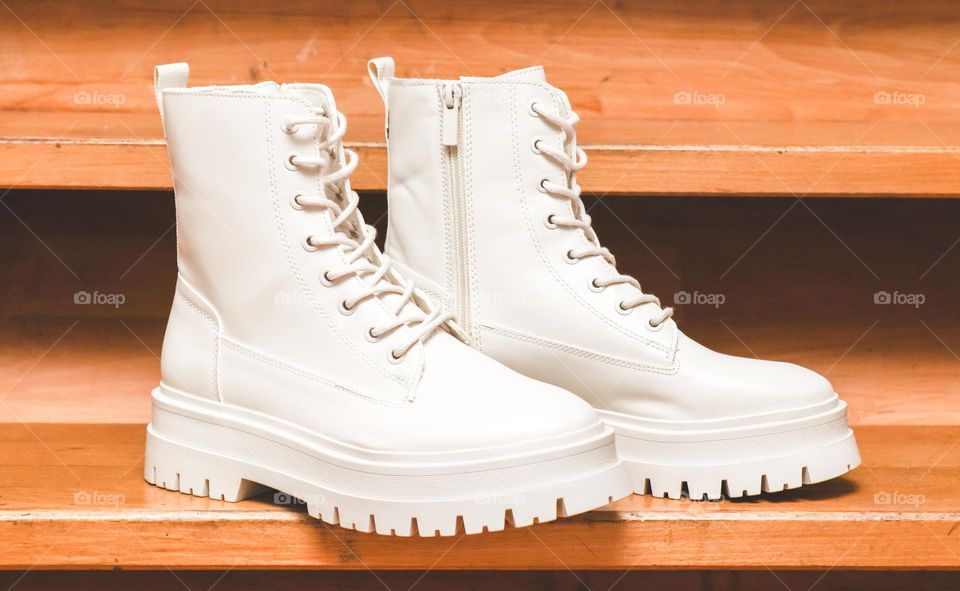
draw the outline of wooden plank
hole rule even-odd
[[[349,591],[417,590],[422,591],[474,591],[478,589],[522,589],[532,591],[563,591],[676,588],[686,591],[715,591],[720,590],[761,591],[777,588],[825,591],[899,591],[910,588],[926,591],[955,591],[960,576],[957,572],[808,570],[802,571],[639,571],[427,571],[251,571],[235,570],[186,571],[170,572],[164,570],[130,571],[0,571],[0,587],[22,591],[61,591],[65,589],[95,589],[105,591],[196,589],[224,591],[277,590],[315,588],[319,587]]]
[[[582,516],[524,529],[455,538],[399,539],[347,531],[310,520],[300,505],[275,504],[271,495],[234,505],[157,489],[141,481],[143,425],[19,425],[0,425],[0,542],[5,550],[0,557],[2,568],[236,568],[405,569],[516,569],[829,568],[960,569],[960,539],[953,534],[960,517],[955,500],[960,479],[960,430],[955,427],[860,427],[859,432],[865,465],[843,478],[807,488],[741,501],[699,503],[634,496]]]
[[[13,1],[0,16],[0,89],[0,186],[169,189],[170,181],[150,84],[152,64],[185,59],[192,63],[194,83],[240,83],[263,80],[321,80],[331,85],[352,124],[348,140],[361,147],[366,164],[355,177],[358,189],[384,189],[386,173],[380,101],[365,77],[365,60],[371,56],[393,53],[402,76],[490,75],[539,62],[546,64],[551,81],[567,91],[583,119],[579,141],[591,151],[591,164],[581,175],[585,190],[597,193],[744,195],[857,195],[954,196],[960,193],[960,129],[954,116],[960,101],[954,81],[960,73],[954,42],[960,6],[948,1],[877,6],[860,0],[839,3],[741,0],[722,6],[692,0],[674,5],[646,1],[626,4],[565,0],[545,11],[532,4],[496,0],[483,6],[429,0],[395,3],[366,0],[335,10],[304,1],[276,5],[264,0],[244,3],[175,1],[158,6],[139,0],[121,4],[71,1],[55,3]]]
[[[0,394],[0,422],[36,422],[77,423],[146,422],[149,417],[149,393],[159,382],[159,358],[166,319],[107,319],[87,317],[75,320],[62,318],[0,324]],[[871,323],[864,323],[813,329],[806,325],[752,326],[734,323],[737,336],[732,336],[721,323],[690,324],[686,331],[723,351],[750,356],[736,337],[748,339],[753,353],[768,358],[794,362],[827,374],[850,407],[850,421],[855,425],[960,425],[960,362],[921,325],[879,324],[864,336]],[[844,356],[844,351],[856,342],[856,347]]]

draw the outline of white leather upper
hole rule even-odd
[[[320,156],[316,128],[304,124],[292,135],[281,128],[286,116],[309,117],[321,106],[335,113],[333,93],[321,85],[264,83],[248,86],[161,89],[162,109],[176,192],[179,281],[162,354],[163,384],[190,395],[219,400],[310,429],[343,444],[364,449],[419,452],[496,449],[552,438],[599,424],[597,414],[582,400],[554,386],[533,381],[476,352],[441,329],[413,347],[397,364],[389,360],[389,352],[410,332],[405,326],[373,343],[368,337],[369,328],[389,322],[394,313],[381,296],[363,301],[348,314],[339,312],[339,303],[362,292],[365,286],[357,275],[325,287],[320,278],[327,269],[344,266],[345,254],[341,246],[308,251],[301,245],[306,236],[333,236],[331,212],[291,206],[293,195],[323,192],[319,171],[288,168],[287,155]],[[331,171],[343,164],[344,152],[339,149]]]
[[[476,348],[526,375],[569,389],[600,409],[653,419],[684,421],[762,413],[814,404],[835,396],[832,387],[823,377],[795,365],[734,357],[712,352],[683,335],[672,319],[653,329],[648,322],[662,312],[656,304],[644,304],[624,314],[618,303],[638,294],[631,285],[620,284],[592,290],[591,279],[616,275],[616,270],[599,256],[568,262],[566,252],[591,246],[580,229],[548,228],[548,215],[574,216],[570,201],[540,190],[541,179],[566,184],[564,168],[532,148],[537,138],[563,149],[563,133],[529,108],[534,101],[564,117],[571,110],[566,95],[546,82],[542,68],[530,68],[492,78],[469,77],[454,81],[391,79],[386,97],[389,123],[389,226],[386,250],[413,278],[430,284],[463,325],[469,327],[469,339]],[[462,173],[466,224],[449,215],[453,193],[440,141],[443,87],[458,84],[462,97],[457,164]],[[467,243],[462,249],[467,276],[458,280],[450,271],[457,238]]]

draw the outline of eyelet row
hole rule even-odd
[[[296,152],[290,152],[284,160],[285,166],[290,170],[295,171],[300,169],[293,160],[300,155]],[[350,316],[355,312],[355,308],[348,307],[346,300],[340,300],[337,307],[338,311],[344,316]],[[388,362],[395,365],[402,363],[406,355],[397,356],[395,349],[391,349],[386,355]],[[289,202],[291,208],[303,211],[304,207],[300,200],[303,194],[297,193],[292,196]],[[326,287],[334,287],[334,281],[329,274],[328,270],[320,275],[319,282]],[[302,240],[302,247],[309,252],[316,251],[320,248],[312,243],[312,237],[308,236]],[[373,335],[373,327],[364,332],[365,339],[371,343],[379,343],[384,335],[377,336]],[[291,125],[286,118],[280,128],[289,135],[296,133],[297,125]],[[333,162],[337,157],[336,152],[332,149],[327,152]],[[342,192],[337,195],[342,197]]]

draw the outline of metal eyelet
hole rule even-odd
[[[653,325],[649,320],[645,323],[648,330],[652,332],[659,332],[663,327],[666,321],[662,322],[657,325]]]
[[[298,130],[298,125],[290,122],[293,117],[285,117],[281,124],[281,128],[283,132],[289,135],[295,134]]]
[[[632,313],[634,309],[634,308],[627,309],[623,307],[623,301],[620,301],[616,306],[617,312],[621,314],[622,315],[628,315]]]
[[[535,136],[531,143],[531,149],[533,153],[538,155],[542,155],[543,153],[539,147],[540,142],[545,141],[541,136]]]
[[[397,357],[395,349],[391,349],[387,354],[387,360],[391,363],[396,365],[401,363],[404,359],[406,354]]]
[[[527,110],[528,114],[534,117],[540,117],[540,113],[537,112],[533,107],[538,104],[539,100],[533,99],[528,102],[527,106]]]
[[[314,252],[320,248],[312,243],[312,236],[308,236],[303,239],[302,244],[303,249],[309,252]]]
[[[598,285],[596,277],[589,282],[589,288],[593,291],[598,293],[603,291],[607,287],[605,286]]]
[[[565,262],[572,265],[577,263],[581,260],[572,256],[573,252],[572,250],[569,250],[564,253],[564,258]]]
[[[327,287],[331,287],[334,285],[334,281],[329,277],[329,271],[324,271],[320,276],[320,282],[323,286]]]
[[[378,343],[382,339],[384,335],[374,336],[373,332],[373,328],[371,328],[364,333],[364,335],[366,340],[371,343]]]
[[[555,224],[553,220],[554,218],[554,214],[551,214],[546,217],[544,221],[544,225],[549,229],[553,230],[558,228],[557,224]]]
[[[338,309],[341,314],[345,316],[353,315],[354,311],[354,308],[347,307],[346,300],[341,300],[338,305]]]
[[[538,191],[542,193],[549,193],[548,189],[545,187],[545,183],[550,182],[550,181],[549,177],[545,177],[541,178],[538,184]]]
[[[296,152],[289,152],[284,160],[284,164],[288,170],[296,171],[300,168],[294,163],[294,159],[301,156]]]
[[[303,210],[303,205],[299,202],[299,198],[303,195],[298,193],[292,196],[290,201],[290,205],[293,209],[298,210]]]

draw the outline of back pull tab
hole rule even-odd
[[[377,90],[386,106],[388,105],[388,100],[389,84],[395,73],[395,64],[392,57],[380,57],[369,60],[368,65],[368,73],[373,84]]]
[[[162,121],[164,116],[163,110],[162,91],[168,88],[186,88],[189,76],[189,68],[188,64],[184,62],[170,64],[156,65],[154,73],[154,78],[155,96]]]
[[[370,59],[368,63],[368,73],[374,86],[383,100],[385,111],[385,135],[389,140],[389,106],[388,97],[390,82],[395,76],[395,63],[391,56]]]

